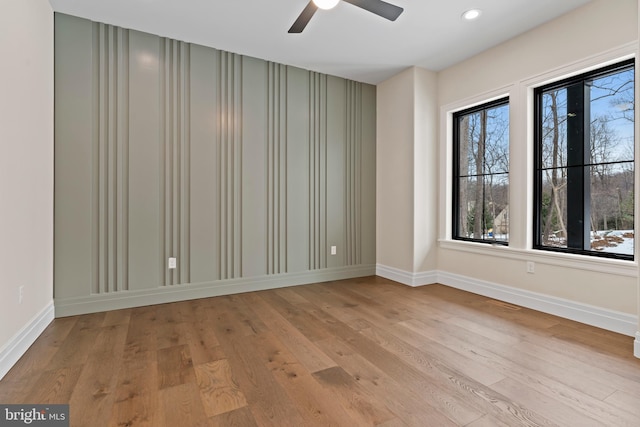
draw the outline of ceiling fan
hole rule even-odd
[[[342,0],[382,17],[394,22],[404,9],[381,0]],[[341,0],[310,0],[299,16],[288,31],[288,33],[301,33],[314,15],[318,8],[327,9],[333,8]]]

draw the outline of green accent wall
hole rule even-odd
[[[375,139],[376,95],[374,86],[61,14],[55,14],[55,258],[54,281],[56,316],[60,316],[375,274]],[[168,257],[177,257],[177,269],[168,269]],[[330,255],[330,246],[337,246],[337,255]]]

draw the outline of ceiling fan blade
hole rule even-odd
[[[293,24],[287,33],[301,33],[307,25],[317,10],[317,6],[311,1],[310,1]]]
[[[349,3],[373,13],[387,19],[394,22],[403,11],[403,8],[386,2],[381,0],[343,0],[348,3]]]

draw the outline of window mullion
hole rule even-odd
[[[573,249],[590,250],[590,232],[591,228],[590,219],[590,168],[587,166],[590,162],[590,85],[579,83],[567,87],[567,206],[567,246]]]

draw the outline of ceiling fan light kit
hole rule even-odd
[[[404,9],[381,0],[341,0],[391,21],[395,21]],[[291,27],[288,32],[291,33],[301,33],[314,15],[318,8],[329,9],[335,7],[340,0],[310,0]]]
[[[333,8],[338,4],[339,0],[312,0],[315,5],[319,8],[324,10],[328,10]]]

